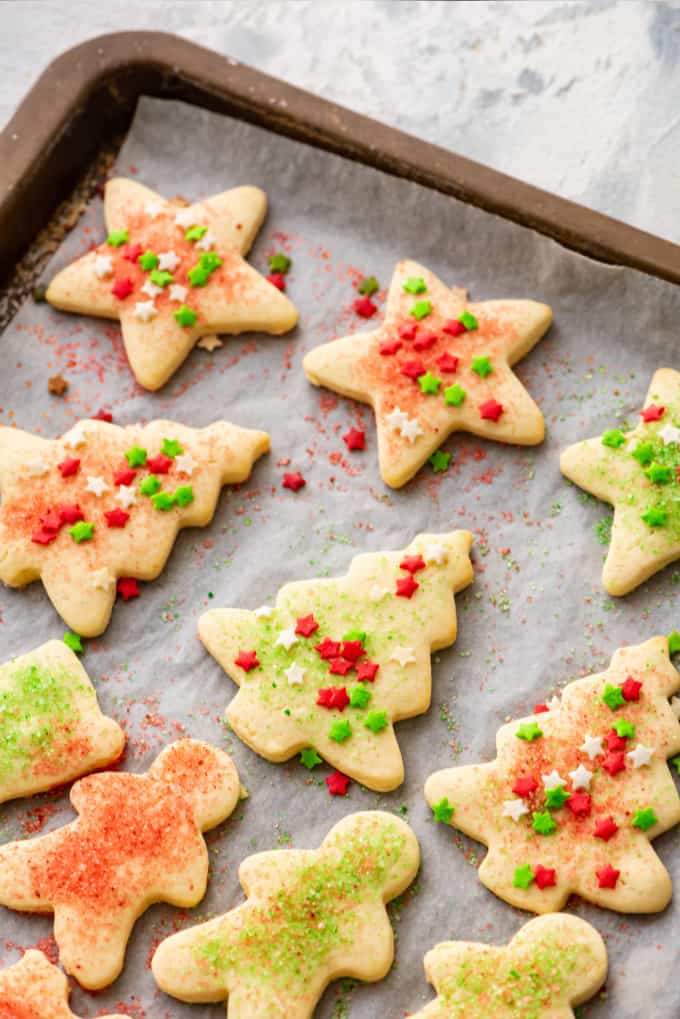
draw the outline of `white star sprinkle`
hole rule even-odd
[[[135,505],[137,501],[137,494],[134,486],[119,485],[117,493],[115,497],[125,509]]]
[[[284,674],[286,675],[289,686],[302,686],[305,678],[305,670],[300,667],[294,662],[290,667],[284,670]]]
[[[637,744],[635,748],[626,755],[631,761],[635,770],[649,764],[653,755],[653,748],[649,748],[642,744]]]
[[[555,769],[550,774],[542,776],[543,787],[547,790],[553,789],[566,784],[564,780]]]
[[[95,590],[99,590],[106,591],[111,589],[115,582],[115,577],[105,568],[100,568],[100,569],[93,571],[90,576],[91,583]]]
[[[433,563],[437,565],[444,565],[448,560],[448,552],[446,546],[441,544],[433,543],[425,547],[424,554],[425,563]]]
[[[569,772],[569,777],[571,778],[572,784],[574,790],[581,789],[589,790],[593,774],[584,765],[580,764],[575,770]]]
[[[268,605],[263,605],[254,610],[254,616],[258,619],[267,619],[271,617],[273,613],[273,608]]]
[[[515,799],[511,800],[505,801],[503,803],[502,817],[510,817],[515,821],[519,821],[521,817],[529,812],[527,807],[524,803],[522,799]]]
[[[172,284],[169,289],[169,298],[173,301],[183,302],[188,294],[188,288],[180,284]]]
[[[289,628],[291,629],[281,631],[275,643],[276,646],[282,646],[287,650],[291,650],[289,649],[299,641],[294,628]]]
[[[140,288],[142,292],[146,294],[153,299],[163,292],[163,288],[153,283],[150,279],[146,279],[144,285]]]
[[[391,593],[389,589],[376,583],[370,588],[369,595],[370,599],[374,602],[380,601]]]
[[[138,302],[135,304],[134,313],[136,317],[142,321],[147,322],[156,316],[156,309],[152,300],[143,302]]]
[[[87,476],[85,490],[99,497],[110,490],[110,486],[106,482],[101,476]]]
[[[659,430],[657,434],[663,440],[664,444],[679,443],[680,441],[680,429],[669,423]]]
[[[394,648],[390,658],[391,661],[396,661],[402,668],[408,664],[413,664],[416,660],[412,649],[408,647],[398,646]]]
[[[165,206],[165,202],[157,200],[150,200],[145,204],[144,209],[146,215],[153,220],[157,218],[164,210]]]
[[[423,430],[416,418],[410,418],[401,427],[401,435],[411,443],[424,434]]]
[[[202,250],[207,251],[212,249],[216,243],[216,236],[208,229],[204,235],[196,242],[195,247],[198,250]]]
[[[216,334],[207,334],[198,341],[197,346],[202,349],[212,352],[216,349],[220,348],[223,344]]]
[[[198,465],[189,452],[185,452],[177,455],[174,460],[175,465],[178,472],[191,477]]]
[[[86,444],[87,440],[87,435],[81,424],[77,424],[64,435],[63,439],[64,443],[67,447],[76,449]]]
[[[199,221],[197,214],[193,207],[188,206],[178,210],[175,215],[174,220],[175,224],[179,227],[186,229],[194,225],[198,225]]]
[[[26,465],[26,468],[30,476],[35,478],[44,476],[44,475],[49,469],[42,459],[36,458],[38,459],[29,460]]]
[[[165,252],[159,253],[158,258],[159,259],[158,268],[161,271],[169,271],[170,273],[174,272],[181,260],[173,250],[170,250]]]
[[[94,273],[100,280],[112,274],[113,270],[112,261],[112,256],[98,254],[95,258],[94,263]]]
[[[399,431],[409,420],[408,415],[397,406],[394,407],[394,408],[386,418],[387,422],[392,429]]]
[[[595,737],[589,734],[585,735],[583,744],[579,748],[582,752],[586,753],[591,761],[596,757],[603,753],[602,737]]]

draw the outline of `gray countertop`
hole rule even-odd
[[[391,0],[166,0],[120,0],[110,5],[93,4],[90,0],[11,0],[0,4],[0,124],[4,124],[41,70],[62,50],[97,34],[128,29],[151,29],[171,31],[462,154],[671,239],[680,242],[680,3],[600,0],[593,2],[418,2]]]

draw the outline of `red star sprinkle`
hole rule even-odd
[[[406,341],[413,341],[416,335],[417,329],[417,323],[404,323],[398,329],[400,338]]]
[[[56,539],[58,532],[49,531],[39,528],[31,534],[31,542],[42,545],[47,545]]]
[[[394,355],[403,345],[399,340],[393,340],[389,341],[385,341],[380,344],[379,353],[384,356]]]
[[[124,468],[114,473],[114,484],[117,486],[123,485],[127,486],[131,485],[136,476],[136,470],[129,468]]]
[[[512,788],[513,793],[522,798],[528,796],[538,788],[538,783],[534,778],[530,776],[518,778]]]
[[[349,451],[362,450],[365,448],[365,431],[350,428],[350,430],[344,435],[342,437]]]
[[[626,746],[626,740],[620,737],[616,731],[612,729],[607,734],[605,738],[608,750],[612,752],[619,752],[624,750]]]
[[[299,617],[296,622],[295,633],[304,637],[308,637],[318,629],[319,625],[315,620],[313,614],[308,614],[307,616]]]
[[[609,816],[606,818],[602,819],[597,822],[594,832],[594,837],[602,839],[604,841],[609,841],[616,833],[619,829],[619,826],[614,822],[613,817]]]
[[[330,659],[329,666],[329,672],[334,675],[345,675],[354,668],[354,663],[341,657],[339,657]]]
[[[325,779],[330,795],[336,795],[345,796],[350,782],[349,778],[338,771],[336,769],[331,775],[326,777]]]
[[[484,420],[492,420],[497,423],[504,410],[503,406],[494,399],[492,398],[479,405],[480,418]]]
[[[336,709],[342,711],[349,703],[349,698],[345,687],[331,687],[318,689],[317,702],[318,705],[331,709]]]
[[[417,337],[413,342],[413,348],[418,351],[423,351],[428,349],[437,343],[437,334],[428,331]]]
[[[315,645],[315,649],[319,654],[322,659],[331,659],[340,655],[340,642],[333,641],[326,637],[319,644]]]
[[[284,473],[282,487],[287,488],[294,492],[296,492],[306,485],[306,481],[299,471],[291,473]]]
[[[632,676],[628,676],[621,686],[622,695],[626,701],[638,701],[641,689],[643,684],[639,681],[636,681]]]
[[[534,876],[537,887],[542,890],[556,885],[556,870],[552,868],[546,868],[539,864],[534,868]]]
[[[280,272],[273,272],[268,274],[266,278],[271,284],[281,291],[285,291],[286,287],[285,276]]]
[[[591,797],[587,794],[579,792],[574,792],[566,802],[574,815],[580,817],[589,815],[591,810]]]
[[[80,466],[80,459],[72,458],[67,458],[57,465],[62,477],[65,478],[75,475],[78,471]]]
[[[620,875],[620,871],[612,867],[610,864],[606,864],[606,865],[596,870],[596,875],[598,879],[598,886],[601,888],[608,888],[613,889],[616,887],[617,881]]]
[[[397,580],[396,587],[396,595],[402,597],[411,598],[415,592],[419,588],[419,584],[414,580],[412,575],[410,573],[408,576]]]
[[[452,320],[445,323],[443,327],[443,332],[453,337],[459,336],[466,331],[465,327],[462,322],[456,320]]]
[[[401,373],[406,376],[416,381],[418,377],[426,373],[426,368],[422,361],[418,359],[408,360],[401,365]]]
[[[352,640],[348,641],[343,641],[341,649],[341,657],[353,663],[366,654],[366,653],[360,640]]]
[[[249,651],[239,650],[238,656],[234,659],[234,663],[245,671],[248,672],[260,665],[260,661],[257,657],[256,651]]]
[[[63,504],[58,507],[59,514],[62,524],[67,525],[65,524],[71,525],[83,520],[84,520],[84,514],[78,504]]]
[[[159,454],[152,458],[148,459],[146,465],[151,473],[156,474],[167,474],[173,462],[171,458],[166,456],[163,454]]]
[[[612,777],[621,771],[625,769],[625,757],[623,752],[613,752],[608,754],[606,758],[602,761],[602,766]]]
[[[353,307],[356,314],[363,318],[371,318],[377,312],[377,307],[369,298],[365,296],[354,300]]]
[[[413,556],[406,556],[399,564],[400,569],[405,570],[412,574],[413,574],[426,567],[426,563],[420,554]]]
[[[125,299],[133,292],[133,283],[131,279],[124,277],[116,280],[111,290],[112,294],[119,299]]]
[[[640,415],[645,423],[653,422],[659,420],[665,412],[665,407],[652,404],[640,411]]]
[[[437,358],[436,363],[441,371],[447,373],[456,373],[459,361],[458,357],[454,356],[447,352],[445,352]]]
[[[373,682],[380,665],[369,660],[365,660],[356,666],[357,680]]]
[[[124,259],[128,261],[136,264],[139,257],[142,253],[143,250],[141,244],[137,243],[125,245],[121,250],[121,254]]]
[[[93,420],[98,420],[109,423],[112,423],[113,419],[112,413],[100,408],[94,416],[93,414]]]
[[[59,531],[64,522],[59,511],[50,511],[44,516],[40,518],[40,525],[43,531],[55,534]]]
[[[117,590],[125,602],[131,599],[140,596],[137,578],[124,578],[120,577],[117,582]]]
[[[126,524],[130,517],[130,514],[119,507],[104,512],[104,514],[108,527],[113,528],[123,528]]]
[[[542,703],[538,703],[534,705],[533,712],[535,714],[545,713],[550,710],[547,704]]]

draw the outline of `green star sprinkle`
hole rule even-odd
[[[607,683],[601,699],[613,711],[626,703],[620,686],[614,686],[608,683]]]
[[[494,371],[488,357],[489,356],[480,356],[473,359],[471,366],[472,371],[476,373],[479,377],[484,378]]]
[[[429,462],[434,472],[437,473],[445,472],[448,468],[451,460],[451,454],[442,450],[438,450],[429,457]]]
[[[534,812],[532,816],[532,826],[533,830],[542,835],[549,835],[555,830],[557,826],[550,813],[547,811],[543,812]]]
[[[189,282],[192,287],[205,286],[208,281],[210,273],[205,269],[199,265],[196,265],[189,270],[188,275]]]
[[[91,540],[94,533],[94,523],[83,521],[79,521],[69,529],[69,533],[72,537],[75,543]]]
[[[197,313],[184,304],[182,304],[179,309],[173,311],[173,316],[181,327],[192,327],[197,322]]]
[[[127,460],[130,467],[135,468],[146,465],[147,453],[146,449],[134,445],[130,450],[126,451],[124,455]]]
[[[412,277],[407,279],[402,288],[405,292],[416,295],[426,292],[427,288],[424,279],[420,277]]]
[[[680,633],[674,630],[668,636],[668,642],[669,656],[672,656],[680,652]]]
[[[373,275],[369,277],[365,277],[360,280],[356,290],[362,295],[370,297],[379,290],[379,284],[377,280]],[[271,265],[271,259],[270,261],[270,267]]]
[[[172,495],[164,490],[152,496],[152,502],[155,509],[162,511],[168,511],[172,509],[174,505],[174,499]]]
[[[569,798],[570,794],[565,791],[564,786],[560,785],[550,789],[546,790],[546,807],[552,809],[561,809]]]
[[[657,527],[662,526],[665,524],[667,517],[667,512],[662,506],[652,506],[640,515],[642,520],[651,527]]]
[[[645,466],[652,461],[654,454],[654,449],[651,443],[646,443],[638,442],[637,446],[631,451],[631,455],[636,459],[641,466]]]
[[[423,300],[419,301],[416,301],[409,310],[409,314],[419,320],[421,320],[430,315],[432,311],[432,307],[429,300]]]
[[[207,233],[207,227],[203,225],[194,225],[185,231],[185,239],[190,242],[194,243],[202,238]]]
[[[537,722],[534,720],[530,722],[522,722],[519,727],[515,735],[518,738],[528,742],[532,742],[543,735],[542,731]]]
[[[363,645],[367,639],[367,635],[366,631],[356,629],[352,629],[343,634],[342,639],[344,641],[359,641]]]
[[[636,730],[634,724],[628,720],[621,718],[614,722],[612,727],[619,737],[624,739],[633,738]]]
[[[464,325],[467,330],[478,329],[478,322],[475,316],[469,311],[465,310],[457,319]]]
[[[276,253],[268,258],[268,263],[270,272],[279,272],[285,275],[289,270],[291,263],[291,259],[283,253]],[[375,288],[369,292],[360,290],[361,293],[372,293],[378,289],[377,281],[375,281]]]
[[[667,484],[672,479],[672,471],[671,467],[655,461],[644,471],[646,477],[654,484]]]
[[[626,441],[625,436],[620,430],[616,429],[604,431],[602,438],[602,444],[609,447],[616,449],[623,445]]]
[[[367,716],[364,722],[364,726],[369,729],[375,734],[388,727],[388,719],[385,711],[370,711]]]
[[[110,246],[115,247],[119,247],[128,242],[129,238],[128,229],[122,229],[124,230],[111,231],[108,236],[106,242]]]
[[[70,631],[65,631],[63,638],[63,642],[69,649],[78,654],[83,653],[84,650],[81,637],[77,634]]]
[[[371,693],[364,684],[359,684],[350,689],[349,694],[349,702],[351,707],[362,709],[366,707],[371,698]]]
[[[644,832],[659,822],[652,808],[649,807],[636,811],[633,817],[632,825]]]
[[[161,450],[162,454],[173,459],[177,456],[182,454],[184,450],[178,440],[174,439],[164,438],[162,444]]]
[[[150,274],[149,278],[152,283],[162,288],[173,282],[173,277],[171,273],[155,269]]]
[[[444,389],[444,400],[447,405],[459,407],[462,404],[466,397],[466,391],[457,383]]]
[[[154,253],[149,250],[138,256],[138,261],[143,271],[148,273],[157,268],[160,259]]]
[[[527,890],[535,879],[531,868],[528,864],[523,865],[523,866],[516,868],[513,880],[513,887]]]
[[[211,251],[202,253],[199,259],[199,265],[204,269],[211,273],[223,264],[223,261],[217,253]]]
[[[191,485],[184,485],[175,489],[173,496],[173,500],[175,504],[181,507],[188,505],[194,501],[194,493]]]
[[[334,722],[331,726],[328,734],[330,739],[340,744],[344,743],[351,735],[352,731],[350,723],[344,720]]]
[[[322,759],[314,748],[309,747],[302,750],[300,754],[300,761],[307,769],[311,770],[319,764],[322,763]]]
[[[455,811],[455,807],[449,803],[448,798],[446,796],[432,806],[434,820],[437,822],[446,824],[450,823],[452,817]]]
[[[429,371],[418,377],[418,381],[422,393],[437,395],[442,381]]]
[[[158,492],[161,487],[161,480],[155,475],[151,474],[144,478],[139,487],[139,491],[143,495],[151,496]]]

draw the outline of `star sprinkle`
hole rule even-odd
[[[306,481],[299,471],[295,472],[288,472],[283,475],[282,487],[297,492],[306,485]]]
[[[493,301],[469,306],[464,290],[450,290],[424,267],[408,261],[398,263],[389,290],[384,320],[377,328],[323,344],[306,355],[303,366],[310,381],[372,405],[375,409],[381,474],[387,485],[402,487],[454,431],[463,430],[485,437],[521,444],[540,443],[545,429],[540,411],[510,368],[536,344],[551,323],[550,308],[532,301]],[[416,298],[403,286],[417,278],[425,288]],[[459,380],[453,386],[441,380],[439,373],[456,372]]]
[[[289,331],[297,322],[297,312],[288,298],[274,288],[244,260],[266,213],[266,196],[258,188],[240,187],[218,194],[183,209],[162,200],[157,194],[135,181],[119,178],[106,182],[104,212],[109,235],[108,242],[82,256],[58,274],[47,287],[47,301],[61,310],[119,320],[126,351],[136,380],[147,389],[157,390],[174,374],[201,336],[219,333],[235,334],[255,330],[276,335]],[[122,272],[131,288],[125,293],[111,287],[110,276],[119,277]],[[172,302],[185,303],[195,320],[190,323],[185,312],[177,321]],[[128,255],[133,245],[142,253],[132,261]],[[168,292],[169,302],[158,300],[159,291]],[[193,240],[184,235],[200,227]]]
[[[451,768],[429,776],[424,793],[430,806],[446,796],[457,808],[451,825],[489,847],[479,871],[480,881],[512,905],[542,913],[563,908],[572,892],[590,902],[624,912],[654,912],[664,908],[671,896],[671,880],[649,841],[680,822],[680,800],[664,758],[680,752],[680,726],[667,701],[680,686],[680,676],[670,662],[667,637],[656,637],[641,645],[618,650],[606,672],[573,681],[565,687],[559,706],[540,716],[542,732],[540,740],[517,739],[518,723],[505,724],[496,735],[497,757],[492,763]],[[639,684],[637,700],[626,701],[626,715],[614,718],[602,695],[606,688],[620,689],[629,676]],[[528,865],[534,877],[538,866],[556,869],[557,879],[555,886],[519,888],[513,879],[517,869]],[[639,742],[626,752],[626,741],[611,728],[614,720],[628,723],[621,730],[634,731]],[[626,877],[617,884],[603,884],[597,874],[606,866]],[[605,740],[622,742],[624,749],[602,753]],[[534,790],[537,779],[545,789],[544,797]],[[534,718],[519,724],[532,727]]]
[[[450,804],[447,798],[444,798],[440,801],[432,805],[433,815],[435,821],[439,823],[449,824],[455,811],[454,806]]]
[[[365,447],[365,431],[350,428],[348,432],[344,435],[342,437],[349,451],[363,450]]]
[[[211,353],[223,346],[223,343],[216,334],[209,334],[202,337],[197,343],[197,347],[205,350]]]
[[[294,582],[280,589],[271,617],[261,618],[241,609],[214,609],[199,617],[199,638],[240,688],[226,713],[233,730],[263,757],[277,762],[287,760],[304,746],[313,747],[331,766],[374,790],[395,789],[403,779],[403,765],[394,729],[395,720],[419,715],[429,707],[431,681],[429,657],[432,647],[448,646],[455,638],[455,608],[452,596],[472,579],[468,554],[471,538],[466,531],[440,535],[418,535],[406,551],[365,553],[354,559],[345,577]],[[247,676],[233,665],[237,653],[241,648],[253,648],[262,666]],[[398,579],[414,580],[405,563],[417,572],[418,584],[410,599],[396,595]],[[422,552],[435,542],[444,548],[440,563],[426,563]],[[390,587],[383,600],[373,601],[372,586]],[[289,678],[300,676],[301,669],[305,682],[290,686]]]
[[[120,485],[115,497],[126,510],[137,504],[137,492],[134,486]]]
[[[88,434],[82,423],[78,423],[63,436],[63,442],[68,448],[75,449],[79,449],[87,443],[88,439]]]
[[[99,497],[110,491],[110,487],[101,476],[88,476],[86,482],[85,491],[89,492]]]
[[[524,803],[522,799],[512,799],[503,802],[501,816],[511,818],[515,821],[519,821],[521,817],[528,813],[528,808]]]
[[[295,663],[293,663],[288,668],[283,670],[288,682],[289,686],[303,686],[306,674],[304,670]]]

